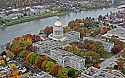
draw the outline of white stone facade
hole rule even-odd
[[[58,20],[58,21],[55,22],[53,28],[53,37],[52,35],[53,39],[59,39],[63,38],[63,27],[62,22]]]
[[[65,34],[65,39],[63,40],[69,43],[72,42],[78,42],[80,39],[80,33],[76,31],[73,31],[69,32]]]
[[[66,66],[75,68],[79,70],[86,68],[85,67],[85,59],[81,57],[75,55],[71,53],[64,50],[58,49],[53,50],[51,51],[49,56],[54,59],[57,60],[58,64],[63,65],[61,66]]]

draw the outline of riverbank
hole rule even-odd
[[[12,26],[18,24],[28,22],[35,20],[37,20],[50,17],[57,16],[63,16],[67,14],[67,12],[58,11],[54,12],[53,10],[53,12],[49,11],[50,12],[44,12],[38,15],[26,16],[18,16],[17,18],[13,19],[2,19],[1,17],[0,22],[0,24],[1,28],[4,27]]]
[[[45,11],[37,15],[23,16],[18,16],[14,18],[9,19],[9,18],[4,19],[6,18],[3,19],[1,16],[0,21],[0,27],[1,29],[5,29],[6,27],[11,26],[22,23],[29,22],[35,20],[37,20],[50,17],[57,16],[64,16],[69,14],[73,12],[76,12],[77,11],[77,13],[84,11],[93,11],[102,10],[98,8],[99,9],[95,8],[92,9],[88,8],[89,9],[80,8],[80,10],[73,11],[67,11],[61,8],[56,8],[52,9],[49,9],[49,11]],[[107,8],[109,7],[105,8],[105,9],[109,9]]]

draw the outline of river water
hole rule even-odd
[[[3,31],[0,30],[0,46],[6,43],[11,40],[17,36],[20,36],[28,33],[35,34],[39,33],[40,29],[41,29],[46,26],[53,25],[53,24],[57,19],[57,18],[55,15],[54,17],[44,18],[46,19],[37,20],[33,21],[20,24],[19,24],[12,26],[11,26],[7,28]],[[68,24],[68,22],[77,18],[93,17],[95,18],[100,15],[104,15],[111,12],[111,11],[115,11],[118,9],[112,8],[107,8],[109,9],[102,10],[102,9],[90,11],[84,11],[77,13],[70,13],[70,14],[65,16],[61,16],[61,20],[63,20],[65,24]],[[1,47],[0,50],[1,51],[2,51]]]

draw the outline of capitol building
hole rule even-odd
[[[53,33],[51,33],[48,37],[51,39],[58,41],[63,41],[65,38],[63,32],[64,34],[63,29],[63,24],[60,20],[59,18],[54,24],[53,27]]]

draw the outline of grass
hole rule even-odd
[[[28,72],[27,72],[22,75],[25,77],[29,77],[30,73]]]

